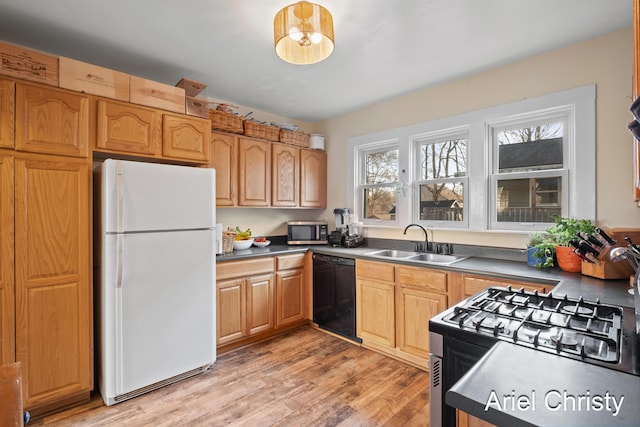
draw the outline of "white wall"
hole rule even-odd
[[[590,84],[596,84],[597,183],[595,188],[597,201],[596,222],[602,227],[640,227],[640,209],[634,204],[632,194],[632,136],[625,127],[632,117],[628,109],[631,102],[633,65],[633,30],[630,28],[492,69],[481,73],[402,96],[317,124],[317,132],[325,134],[329,165],[327,211],[322,217],[332,218],[332,208],[350,205],[346,198],[346,146],[348,138],[430,120]],[[528,235],[521,233],[441,231],[434,230],[434,240],[502,247],[524,248]],[[404,237],[401,229],[367,229],[364,234],[369,237],[421,239],[421,230],[413,229]]]

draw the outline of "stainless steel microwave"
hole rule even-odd
[[[288,225],[287,243],[290,245],[327,244],[328,244],[328,223],[325,221],[290,221],[286,224]]]

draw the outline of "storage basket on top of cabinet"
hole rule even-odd
[[[211,128],[217,130],[225,131],[231,133],[242,134],[244,131],[242,118],[236,115],[219,110],[211,109],[209,111],[209,118],[211,121]]]

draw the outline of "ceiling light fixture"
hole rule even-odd
[[[301,65],[317,63],[327,58],[334,51],[334,39],[333,20],[329,11],[322,6],[304,1],[300,1],[285,7],[277,13],[274,19],[274,41],[276,53],[281,59],[289,63]]]

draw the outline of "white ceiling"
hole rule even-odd
[[[299,66],[286,63],[274,56],[272,18],[282,8],[295,0],[0,0],[0,39],[58,55],[70,57],[172,85],[184,77],[207,83],[205,96],[308,122],[316,122],[365,107],[386,99],[468,75],[562,46],[578,42],[632,25],[632,0],[315,0],[333,13],[336,49],[327,60],[313,65]]]

